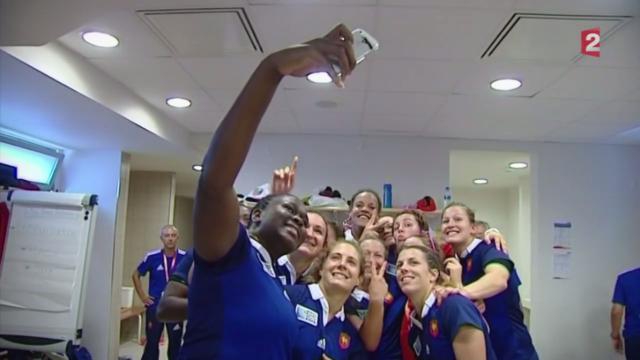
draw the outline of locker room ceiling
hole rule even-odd
[[[290,134],[383,135],[521,141],[640,144],[640,3],[636,0],[287,0],[169,0],[103,1],[70,0],[62,2],[36,1],[1,1],[0,16],[0,44],[3,50],[59,82],[176,145],[198,154],[202,151],[193,140],[205,137],[216,127],[259,60],[271,51],[321,34],[338,22],[365,29],[378,39],[382,48],[360,65],[343,90],[298,79],[285,79],[258,130],[263,133]],[[580,57],[579,31],[599,25],[602,31],[601,58]],[[121,45],[111,49],[96,48],[81,40],[81,32],[98,29],[118,36]],[[508,76],[521,79],[524,86],[507,94],[490,90],[489,81]],[[193,100],[191,108],[173,109],[165,105],[165,98],[178,95]],[[93,121],[84,115],[67,121]],[[123,111],[122,100],[129,102]]]

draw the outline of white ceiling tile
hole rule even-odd
[[[426,8],[388,7],[380,7],[378,11],[378,22],[375,33],[371,33],[380,41],[379,58],[414,58],[444,60],[442,59],[470,60],[479,58],[494,36],[500,30],[511,14],[510,11]]]
[[[490,99],[485,97],[454,95],[449,97],[446,103],[426,129],[424,135],[428,136],[512,140],[542,140],[543,136],[560,125],[574,120],[587,113],[595,105],[588,101],[522,98],[497,96]]]
[[[581,19],[556,17],[552,16],[542,17],[538,15],[522,14],[509,23],[508,35],[504,36],[493,48],[493,52],[489,52],[485,55],[493,59],[506,61],[521,60],[527,60],[566,65],[571,65],[574,58],[580,54],[580,32],[588,28],[601,27],[603,35],[619,24],[619,19],[601,19],[585,20]]]
[[[567,0],[560,1],[554,0],[516,0],[515,7],[519,10],[528,11],[545,12],[560,13],[597,14],[601,13],[606,14],[631,14],[638,9],[638,4],[637,0]]]
[[[403,92],[368,92],[366,97],[365,108],[365,114],[380,115],[418,115],[424,118],[430,118],[442,105],[446,99],[446,96],[421,93]]]
[[[638,40],[640,37],[640,19],[636,18],[625,25],[610,37],[603,40],[600,45],[601,49],[599,58],[586,56],[579,61],[579,65],[622,67],[635,67],[636,71],[640,71],[640,46],[638,46]]]
[[[443,94],[450,94],[453,90],[458,80],[462,78],[462,74],[465,67],[464,63],[457,62],[435,61],[411,60],[388,60],[372,59],[371,65],[369,90],[380,91],[433,92]]]
[[[197,87],[197,85],[189,75],[171,58],[159,58],[150,57],[146,58],[113,58],[91,59],[91,62],[130,88],[137,91],[143,91],[151,89],[174,90]]]
[[[627,96],[623,97],[623,100],[630,101],[636,101],[640,102],[640,89],[636,90],[638,91],[633,91]]]
[[[609,100],[618,98],[626,95],[637,88],[640,83],[640,71],[629,69],[599,68],[593,67],[576,67],[572,69],[557,82],[539,94],[541,98],[593,99],[598,100]]]
[[[290,111],[274,111],[270,109],[265,114],[259,126],[258,132],[265,133],[300,133],[301,131],[300,127]]]
[[[254,28],[266,52],[271,52],[295,44],[301,43],[324,35],[332,29],[337,23],[343,23],[353,29],[362,28],[368,31],[373,28],[376,8],[372,6],[313,6],[297,5],[275,6],[250,6],[247,11],[253,22]]]
[[[360,127],[359,125],[361,116],[359,113],[325,110],[315,110],[315,109],[300,113],[294,111],[295,116],[300,128],[303,133],[329,134],[340,135],[355,135],[360,133]]]
[[[80,28],[65,35],[59,39],[63,44],[87,58],[100,58],[167,57],[171,55],[169,50],[155,35],[133,11],[114,11],[105,14],[103,17],[93,20]],[[81,34],[86,31],[100,31],[109,33],[117,37],[120,42],[119,46],[112,48],[101,48],[90,45],[82,40]]]
[[[627,102],[618,101],[607,103],[599,106],[584,117],[570,123],[563,124],[549,133],[547,137],[558,140],[566,141],[583,140],[581,141],[596,140],[607,140],[617,135],[638,127],[640,127],[640,102]]]
[[[177,56],[188,57],[210,57],[227,55],[252,54],[256,52],[257,47],[252,38],[241,12],[234,9],[223,10],[219,8],[214,10],[206,9],[195,9],[191,11],[146,11],[141,15],[167,44]]]
[[[207,89],[207,92],[219,106],[223,114],[227,113],[235,101],[241,90],[225,90]],[[283,89],[279,88],[276,92],[271,101],[268,108],[269,111],[282,112],[287,112],[290,110],[286,96]]]
[[[235,90],[240,90],[245,84],[262,59],[262,56],[243,56],[241,57],[224,57],[202,58],[181,58],[177,60],[184,68],[203,88],[212,89]]]
[[[378,3],[383,6],[414,6],[416,7],[420,6],[427,7],[450,7],[481,8],[496,8],[501,9],[513,7],[514,0],[478,0],[474,1],[462,0],[379,0]]]
[[[429,116],[427,114],[421,115],[393,115],[371,114],[365,114],[362,123],[362,132],[368,134],[379,134],[383,133],[390,134],[401,134],[412,135],[421,134],[429,120]]]
[[[556,80],[570,68],[567,66],[540,66],[533,62],[505,62],[481,61],[468,65],[464,72],[464,76],[458,83],[454,91],[457,94],[470,94],[492,96],[500,95],[513,96],[530,96],[534,95]],[[522,81],[523,85],[519,88],[512,91],[501,93],[491,89],[489,85],[491,81],[502,78],[514,78]]]
[[[307,0],[303,3],[306,5],[376,5],[377,0]],[[248,0],[249,5],[299,5],[302,3],[298,0]]]
[[[305,112],[315,110],[329,113],[333,112],[361,114],[364,110],[364,103],[365,93],[361,91],[333,88],[321,88],[323,89],[304,90],[300,89],[296,90],[285,89],[284,92],[287,102],[290,107],[298,117],[304,116]]]

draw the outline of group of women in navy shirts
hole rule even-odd
[[[340,87],[355,67],[351,31],[340,24],[324,37],[272,53],[260,63],[215,133],[205,157],[195,201],[193,265],[182,272],[188,280],[187,323],[180,359],[533,359],[537,356],[523,319],[517,287],[519,283],[513,262],[493,244],[473,237],[474,213],[463,204],[452,203],[442,211],[442,245],[434,241],[419,213],[409,210],[393,218],[379,218],[381,206],[379,196],[372,190],[358,191],[351,200],[350,227],[344,239],[336,240],[331,234],[331,228],[320,214],[309,212],[297,197],[286,193],[273,194],[261,200],[251,213],[247,228],[239,222],[239,208],[233,185],[246,157],[257,128],[282,78],[325,71]],[[341,73],[337,75],[331,63],[340,65]]]

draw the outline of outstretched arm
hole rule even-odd
[[[269,104],[282,78],[286,75],[303,76],[316,71],[327,71],[337,82],[341,82],[330,65],[330,61],[338,62],[344,74],[349,74],[355,65],[353,54],[351,33],[344,25],[340,25],[324,37],[279,51],[270,55],[262,61],[255,71],[216,131],[205,155],[195,200],[194,221],[194,246],[199,256],[209,261],[214,261],[224,256],[232,247],[237,237],[238,229],[238,205],[233,185],[248,153],[252,141],[261,119]]]

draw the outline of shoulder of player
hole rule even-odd
[[[156,249],[151,251],[150,251],[145,254],[144,259],[143,261],[147,261],[148,259],[152,257],[159,256],[161,253],[161,249]]]

